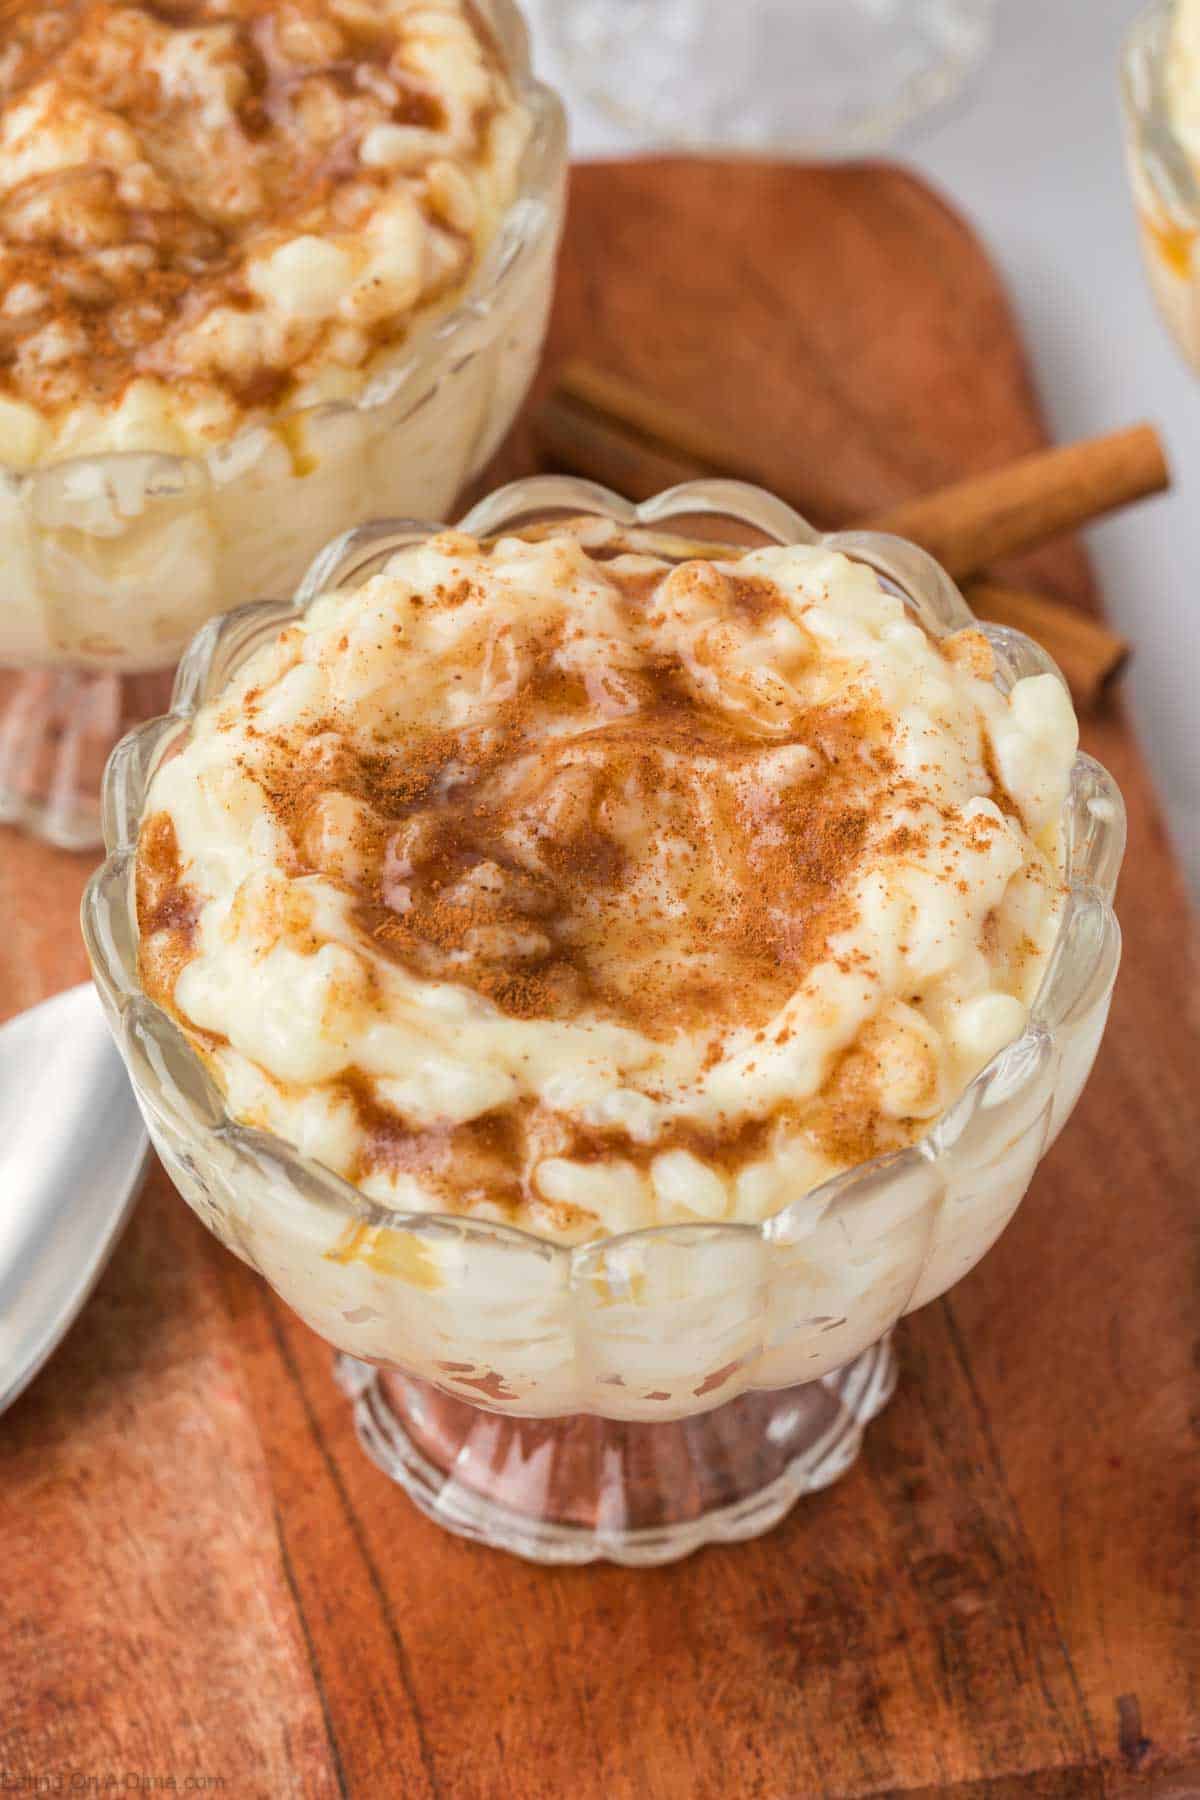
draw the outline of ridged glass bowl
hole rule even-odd
[[[876,151],[902,129],[957,95],[991,48],[995,0],[736,0],[530,0],[535,21],[561,62],[565,85],[587,97],[634,145],[700,151],[719,149],[823,158]]]
[[[388,1210],[273,1136],[237,1124],[175,1023],[141,991],[132,875],[138,830],[152,773],[245,658],[322,592],[364,581],[395,551],[441,528],[424,522],[376,522],[339,539],[317,559],[292,603],[249,606],[205,626],[181,664],[171,713],[128,736],[111,759],[105,786],[106,859],[84,897],[83,929],[103,1003],[159,1154],[183,1195],[224,1244],[262,1273],[304,1320],[337,1348],[365,1447],[423,1508],[454,1530],[544,1561],[666,1562],[706,1543],[761,1533],[802,1494],[831,1482],[855,1460],[863,1426],[888,1400],[895,1374],[887,1337],[900,1316],[933,1300],[967,1272],[1003,1230],[1075,1103],[1101,1041],[1121,943],[1111,903],[1124,843],[1124,807],[1111,777],[1088,756],[1077,758],[1064,823],[1069,898],[1027,1031],[992,1061],[923,1140],[804,1193],[764,1223],[652,1228],[571,1248],[470,1218]],[[709,530],[783,543],[824,543],[874,567],[938,636],[973,622],[956,586],[926,554],[897,538],[857,531],[822,537],[776,498],[738,482],[689,483],[636,508],[590,483],[548,476],[507,486],[471,510],[460,527],[481,537],[532,527],[569,514],[615,519],[631,539],[682,559],[689,547],[667,532]],[[985,624],[1003,686],[1054,665],[1024,636]]]
[[[1127,161],[1147,275],[1161,313],[1185,357],[1200,372],[1200,179],[1195,165],[1172,129],[1167,103],[1166,70],[1174,0],[1156,0],[1135,21],[1126,41],[1121,69],[1121,87]]]
[[[442,514],[498,447],[526,393],[544,341],[565,198],[566,134],[562,104],[532,77],[526,29],[514,0],[479,0],[533,123],[514,198],[474,275],[454,301],[421,315],[401,342],[378,353],[360,398],[281,412],[202,457],[130,453],[75,458],[24,472],[0,467],[0,566],[6,571],[0,607],[0,816],[66,848],[92,847],[101,841],[99,793],[104,762],[123,731],[168,704],[171,670],[199,625],[218,612],[268,593],[289,594],[322,544],[364,516]]]

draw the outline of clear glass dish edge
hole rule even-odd
[[[1164,219],[1186,231],[1200,233],[1200,184],[1193,163],[1171,127],[1163,85],[1173,0],[1153,0],[1130,25],[1123,44],[1120,73],[1122,107],[1127,143],[1134,164]]]

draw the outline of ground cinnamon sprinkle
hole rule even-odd
[[[395,1110],[380,1102],[370,1079],[357,1070],[349,1070],[331,1086],[332,1092],[353,1107],[362,1134],[361,1147],[355,1163],[343,1173],[358,1183],[377,1172],[414,1175],[450,1210],[457,1210],[466,1197],[485,1192],[493,1205],[517,1207],[521,1202],[520,1160],[521,1132],[517,1121],[500,1112],[452,1128],[414,1131]]]
[[[735,575],[729,581],[731,603],[734,612],[759,625],[769,616],[783,611],[782,599],[776,586],[765,578]]]
[[[549,1127],[528,1102],[494,1111],[457,1126],[427,1130],[414,1129],[396,1110],[380,1102],[370,1078],[353,1069],[329,1085],[331,1094],[352,1106],[363,1137],[357,1159],[344,1173],[357,1183],[379,1172],[417,1176],[449,1211],[458,1211],[482,1194],[493,1204],[512,1209],[514,1216],[536,1190],[532,1181],[538,1161],[549,1153],[585,1165],[617,1158],[646,1173],[655,1157],[671,1150],[685,1150],[731,1177],[746,1165],[767,1155],[790,1119],[786,1108],[767,1119],[744,1119],[726,1131],[705,1130],[683,1120],[670,1124],[652,1146],[640,1143],[619,1127],[589,1128],[564,1119]]]
[[[983,746],[984,765],[992,790],[991,797],[1002,814],[1007,818],[1020,821],[1020,810],[1011,795],[999,770],[993,746],[989,738],[985,738]]]
[[[299,744],[286,731],[266,743],[256,776],[294,845],[299,868],[341,877],[314,857],[307,820],[331,785],[362,803],[380,825],[356,847],[365,867],[354,885],[358,917],[378,949],[424,978],[464,982],[514,1017],[572,1017],[584,1007],[653,1036],[758,1018],[781,1004],[853,919],[846,886],[878,821],[903,790],[889,748],[889,717],[869,695],[797,710],[786,731],[767,738],[699,700],[677,658],[661,657],[621,676],[635,708],[614,719],[590,721],[588,684],[558,666],[561,626],[534,645],[534,673],[485,732],[432,727],[367,746],[335,716],[314,719]],[[754,777],[758,758],[794,746],[813,752],[815,767],[778,792]],[[759,622],[782,604],[774,585],[762,579],[718,577],[737,611]],[[606,570],[631,608],[653,603],[643,571]],[[709,595],[719,572],[703,562],[682,567],[673,579]],[[424,607],[461,607],[473,588],[466,579],[425,595]],[[567,735],[547,735],[547,718],[560,715],[579,722]],[[644,819],[643,842],[631,841],[623,820],[631,809]],[[395,871],[395,846],[412,844],[402,878]],[[661,855],[664,836],[675,842],[672,858]]]
[[[197,893],[183,881],[175,823],[168,813],[160,811],[149,816],[143,823],[139,839],[135,878],[135,898],[139,935],[139,974],[148,995],[169,1005],[180,971],[193,954],[200,907]]]

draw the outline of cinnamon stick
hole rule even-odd
[[[679,483],[726,471],[728,464],[716,463],[706,465],[690,460],[665,445],[638,438],[619,423],[563,395],[552,393],[535,412],[534,427],[541,450],[550,461],[609,487],[631,500],[642,501]]]
[[[971,477],[934,494],[906,502],[871,520],[871,528],[900,535],[928,550],[956,580],[972,575],[998,560],[1022,552],[1094,520],[1115,509],[1167,488],[1170,478],[1161,441],[1153,427],[1144,423],[1118,432],[1035,453],[984,475]]]
[[[674,407],[635,383],[582,360],[572,359],[563,364],[556,376],[556,395],[595,415],[628,427],[632,432],[678,460],[680,464],[707,473],[717,472],[773,489],[772,475],[763,463],[689,413]]]

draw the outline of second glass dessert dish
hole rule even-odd
[[[1120,793],[1077,741],[1066,692],[1042,651],[1014,632],[976,624],[952,582],[924,552],[879,533],[819,534],[774,497],[736,482],[691,483],[636,508],[590,483],[542,477],[494,493],[455,527],[383,521],[337,539],[312,567],[294,602],[249,606],[206,626],[181,665],[172,712],[124,740],[105,781],[106,861],[85,896],[83,927],[102,999],[160,1157],[196,1213],[335,1349],[365,1448],[425,1511],[452,1530],[538,1561],[652,1564],[765,1531],[805,1494],[844,1474],[895,1383],[891,1328],[965,1276],[1010,1220],[1085,1084],[1106,1020],[1121,944],[1111,905],[1125,838]]]
[[[533,15],[560,56],[572,90],[578,88],[637,143],[655,147],[769,153],[819,158],[876,151],[905,127],[956,96],[987,54],[993,37],[994,0],[786,0],[742,0],[736,8],[718,0],[541,0]]]
[[[558,100],[532,78],[525,30],[514,0],[435,0],[419,9],[374,9],[310,0],[280,10],[268,0],[199,1],[182,15],[131,0],[106,8],[23,0],[8,10],[0,98],[0,244],[5,264],[0,395],[0,817],[71,848],[99,844],[99,780],[106,756],[128,725],[162,709],[177,658],[206,617],[266,594],[290,594],[322,543],[367,515],[443,512],[500,443],[532,378],[548,317],[565,179],[565,126]]]
[[[1159,310],[1183,354],[1200,371],[1200,113],[1200,4],[1195,0],[1154,0],[1133,25],[1125,45],[1121,81],[1127,161],[1145,266]]]

